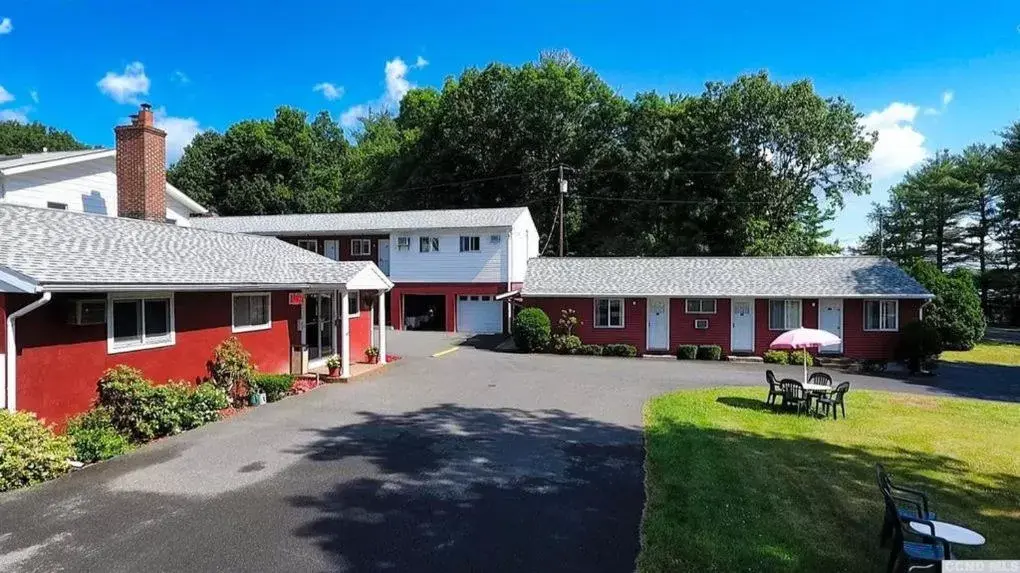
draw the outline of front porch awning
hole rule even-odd
[[[392,289],[394,285],[378,267],[373,263],[369,262],[342,285],[345,290],[350,291],[368,291],[372,290],[381,291],[388,291]]]

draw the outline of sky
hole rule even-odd
[[[71,131],[78,139],[94,145],[113,145],[113,125],[124,122],[143,100],[154,105],[160,127],[168,132],[168,154],[173,161],[196,133],[209,128],[221,131],[242,118],[271,117],[277,105],[292,105],[313,113],[324,108],[350,126],[368,109],[393,108],[411,86],[440,86],[445,78],[494,61],[517,64],[536,59],[541,50],[568,50],[626,97],[642,91],[699,93],[706,81],[730,81],[740,74],[766,69],[780,82],[810,79],[821,96],[847,98],[862,115],[862,124],[880,134],[869,168],[873,182],[871,195],[849,198],[833,225],[834,237],[849,245],[867,231],[866,212],[909,170],[939,149],[958,150],[972,142],[996,142],[996,132],[1020,118],[1020,3],[1013,0],[974,0],[964,3],[933,0],[826,2],[799,0],[777,3],[743,0],[700,2],[518,0],[511,2],[421,1],[358,2],[293,0],[283,3],[261,0],[156,2],[109,0],[0,0],[0,120],[37,121]]]

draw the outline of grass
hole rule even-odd
[[[974,348],[968,351],[945,351],[939,356],[943,360],[949,362],[1011,366],[1020,366],[1020,345],[990,341],[977,343]]]
[[[878,543],[884,508],[876,484],[874,463],[882,462],[898,483],[916,485],[928,492],[938,517],[982,532],[988,544],[975,548],[959,548],[959,558],[1015,559],[1020,530],[1020,404],[854,390],[847,394],[847,419],[836,422],[773,412],[763,405],[764,388],[724,388],[673,393],[652,400],[645,406],[647,501],[642,526],[642,548],[638,563],[641,572],[706,571],[883,571],[888,554]]]

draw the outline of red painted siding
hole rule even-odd
[[[770,330],[769,325],[769,299],[755,299],[755,354],[760,356],[767,351],[771,342],[785,330]],[[818,299],[801,299],[801,320],[803,328],[818,328]],[[812,355],[816,351],[811,350]]]
[[[17,409],[34,411],[41,417],[61,425],[68,416],[87,410],[94,401],[97,381],[106,369],[122,363],[137,368],[156,383],[173,379],[195,382],[207,376],[206,362],[211,359],[213,347],[231,335],[231,293],[205,292],[201,293],[177,293],[174,298],[176,342],[173,346],[112,354],[107,354],[107,325],[73,326],[66,324],[68,296],[56,295],[50,303],[19,319],[17,324],[18,370]],[[270,329],[236,334],[250,353],[259,369],[266,372],[285,372],[289,370],[289,344],[300,336],[296,328],[301,306],[288,306],[286,291],[272,294],[272,325]]]
[[[707,345],[717,345],[722,347],[724,355],[730,353],[731,336],[730,299],[716,299],[717,312],[713,314],[687,314],[686,309],[686,299],[675,298],[670,300],[670,350],[675,352],[678,346],[684,344]],[[709,324],[707,329],[700,330],[693,327],[696,319],[707,319]]]
[[[372,346],[372,307],[377,299],[377,295],[369,292],[362,292],[360,299],[360,307],[361,311],[359,315],[350,317],[350,349],[352,362],[366,362],[365,351]],[[338,322],[337,329],[337,341],[341,336],[341,326]]]
[[[402,295],[443,295],[444,299],[446,331],[453,333],[456,329],[457,320],[456,311],[457,295],[498,295],[507,292],[506,283],[399,283],[388,293],[389,299],[389,315],[393,317],[392,324],[395,329],[403,329],[404,319]]]
[[[594,328],[594,298],[528,298],[523,301],[525,306],[541,308],[549,317],[553,326],[553,333],[557,332],[557,322],[563,309],[573,309],[582,323],[575,331],[584,344],[601,344],[622,343],[634,345],[640,353],[644,353],[646,348],[646,298],[629,298],[624,300],[624,328]]]
[[[343,261],[358,260],[366,260],[378,263],[378,240],[383,239],[388,239],[389,235],[369,235],[314,235],[295,237],[285,236],[280,239],[293,244],[297,244],[298,240],[315,240],[317,245],[317,251],[320,255],[324,253],[324,240],[339,240],[339,260]],[[370,255],[360,255],[356,256],[351,254],[351,240],[356,238],[359,239],[370,239],[372,242],[372,251]]]
[[[865,331],[863,313],[864,301],[856,299],[844,299],[843,304],[843,320],[844,340],[843,351],[845,356],[860,359],[890,360],[894,357],[899,337],[899,332],[889,332]],[[909,323],[920,319],[920,308],[923,301],[905,299],[899,301],[899,324],[900,328]]]

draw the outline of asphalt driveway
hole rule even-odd
[[[392,340],[394,351],[408,356],[383,373],[349,385],[331,385],[144,447],[140,451],[28,490],[0,495],[0,571],[476,571],[631,571],[638,549],[638,529],[643,502],[641,408],[648,397],[679,388],[763,383],[761,366],[498,354],[467,345],[441,358],[424,357],[462,341],[426,336]],[[853,377],[854,385],[900,391],[963,395],[974,392],[965,385],[911,384],[880,377]]]

